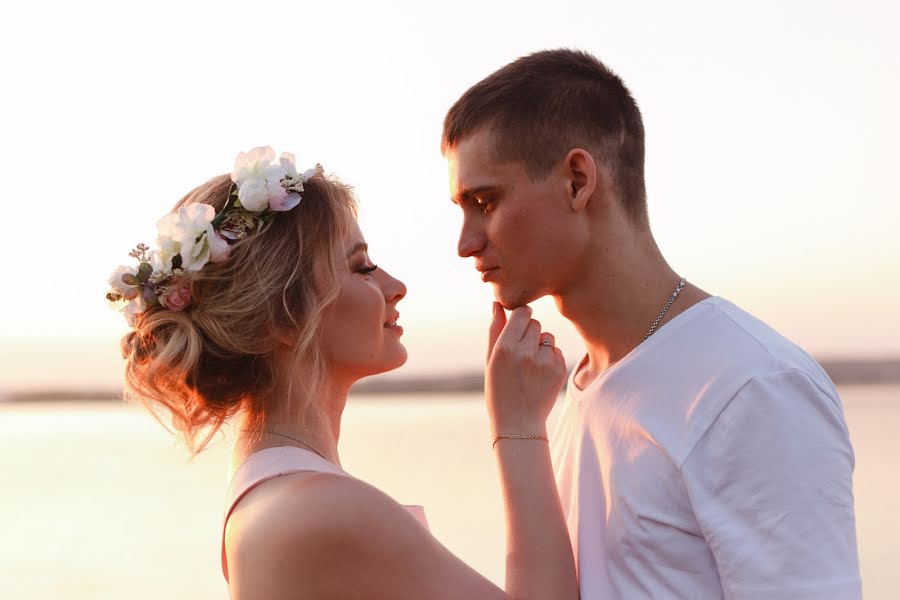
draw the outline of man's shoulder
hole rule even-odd
[[[703,381],[710,391],[715,390],[730,396],[751,379],[789,370],[801,370],[823,386],[832,385],[827,375],[821,367],[807,352],[766,323],[727,300],[714,296],[696,306],[696,315],[646,352],[637,356],[632,368],[645,374],[655,372],[661,377],[650,377],[665,385],[688,383],[693,380]]]
[[[745,310],[722,298],[712,298],[710,304],[715,309],[716,319],[710,328],[721,333],[723,342],[714,347],[717,354],[727,360],[739,360],[746,373],[747,378],[767,376],[786,371],[802,371],[812,379],[824,386],[830,386],[831,382],[823,369],[810,354],[769,325]],[[734,348],[729,352],[729,347]]]
[[[660,338],[622,365],[597,391],[605,402],[623,409],[620,413],[637,421],[678,464],[690,451],[730,402],[751,381],[771,378],[780,373],[801,372],[829,395],[837,396],[832,383],[825,372],[809,354],[762,321],[728,301],[714,296],[695,306],[692,314],[667,332],[665,327],[659,331]],[[617,398],[627,398],[624,408]]]

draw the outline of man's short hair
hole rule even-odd
[[[448,111],[444,121],[441,150],[444,155],[464,138],[487,126],[495,136],[494,157],[501,161],[521,161],[532,180],[542,178],[574,148],[581,147],[608,166],[616,191],[629,215],[638,222],[646,222],[646,192],[644,178],[644,129],[639,108],[621,78],[587,52],[564,49],[537,52],[520,58],[496,71],[467,90]]]

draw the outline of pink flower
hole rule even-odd
[[[165,292],[158,297],[161,304],[170,310],[177,312],[181,311],[188,306],[191,300],[191,291],[189,282],[184,278],[174,280],[167,286]]]
[[[301,200],[301,196],[296,193],[284,193],[282,196],[269,198],[269,208],[273,211],[280,212],[289,211],[298,205]]]
[[[231,247],[225,238],[218,232],[213,232],[211,236],[208,233],[208,239],[210,251],[210,260],[214,263],[220,263],[224,262],[229,258]]]

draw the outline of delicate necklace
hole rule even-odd
[[[247,432],[268,433],[268,434],[281,436],[298,442],[303,445],[324,459],[329,460],[325,455],[310,444],[298,437],[276,431],[264,429],[241,429],[242,432]]]
[[[644,340],[648,339],[653,334],[676,299],[685,286],[686,282],[685,278],[682,278],[676,288],[674,292],[670,297],[643,339]]]

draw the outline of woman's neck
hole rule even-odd
[[[349,386],[337,386],[326,383],[319,392],[311,393],[297,385],[288,386],[272,394],[264,405],[270,407],[263,429],[273,433],[253,433],[242,430],[260,428],[252,425],[250,419],[245,417],[240,420],[232,460],[239,464],[252,454],[268,448],[283,446],[295,446],[313,451],[337,465],[341,465],[338,450],[342,415],[346,405]]]

